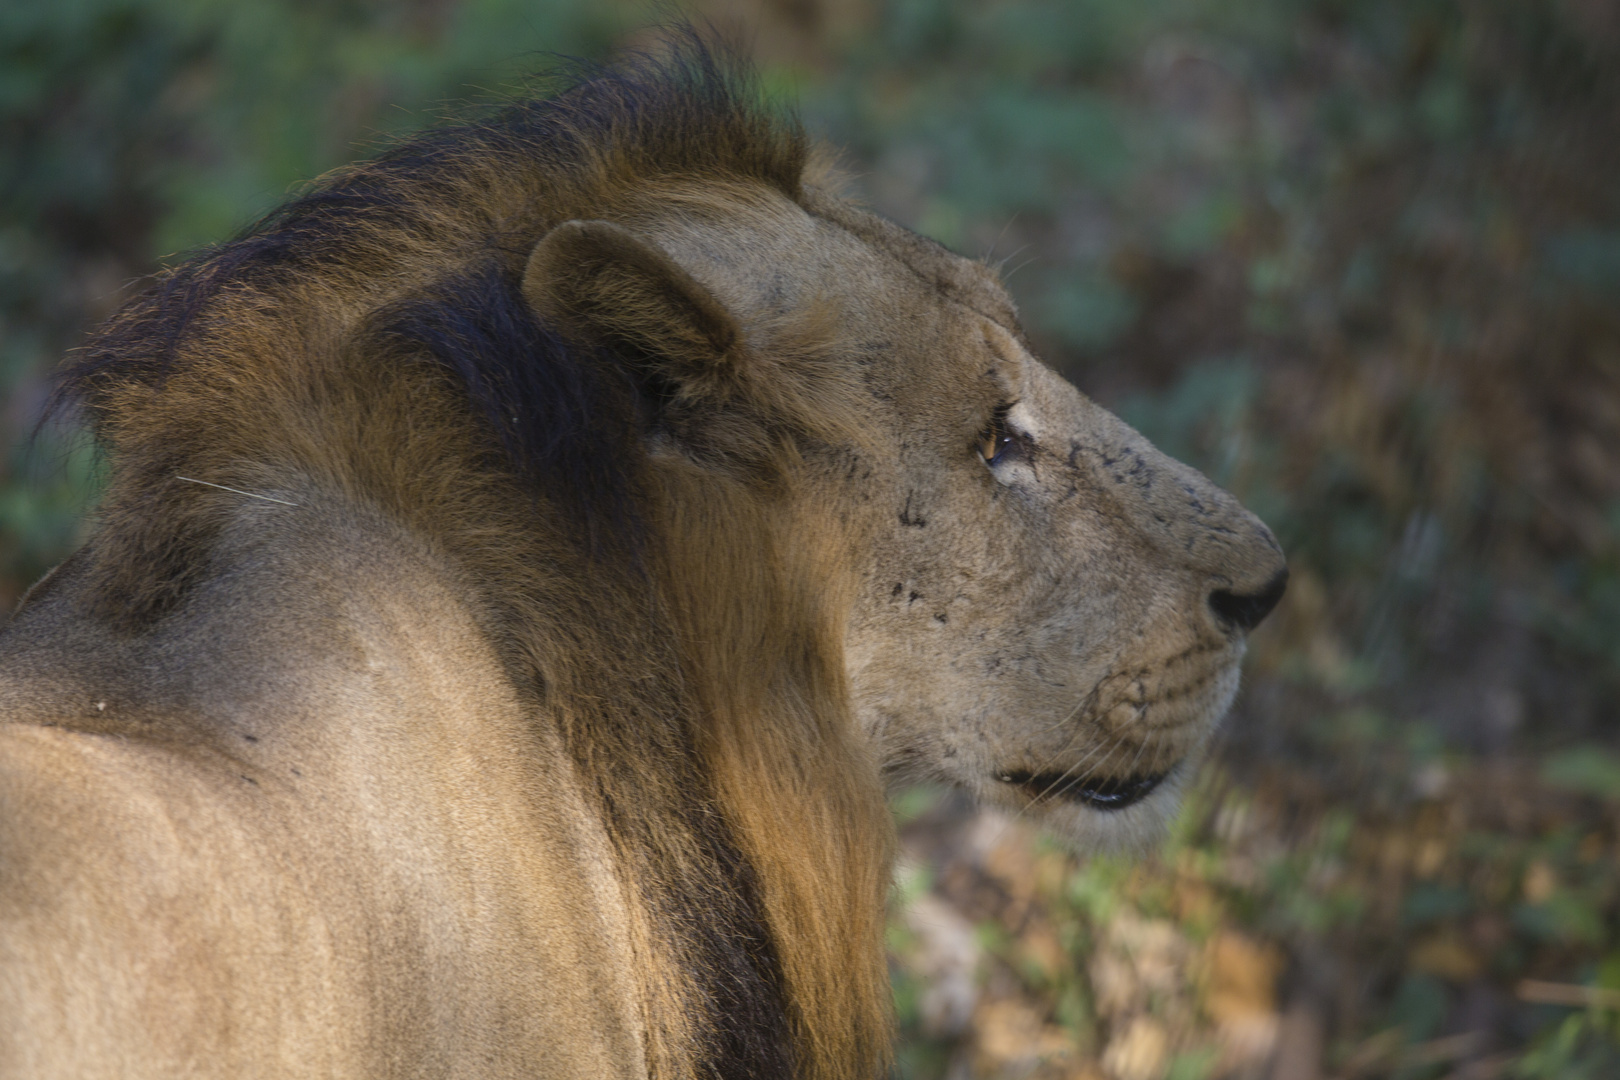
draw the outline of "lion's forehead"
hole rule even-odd
[[[1016,308],[995,272],[983,263],[962,256],[929,239],[844,200],[834,198],[814,188],[806,188],[804,205],[819,217],[833,223],[884,254],[944,300],[962,306],[1016,334],[1019,326]]]
[[[845,318],[856,318],[876,300],[894,301],[894,269],[869,245],[775,192],[761,190],[722,194],[701,205],[655,205],[633,225],[696,277],[745,322],[776,318],[836,299]]]
[[[757,192],[728,203],[717,200],[699,207],[654,205],[631,225],[661,248],[737,315],[745,333],[764,355],[779,343],[804,340],[805,332],[820,323],[846,367],[853,369],[878,397],[899,407],[901,423],[951,430],[974,427],[1014,378],[987,378],[992,367],[1007,367],[1003,357],[1018,355],[1034,366],[1024,347],[1012,310],[992,270],[942,249],[910,250],[895,237],[912,235],[886,223],[856,231],[854,218],[835,219],[824,214],[825,204],[808,209],[774,192]],[[1051,375],[1053,401],[1073,405],[1061,396],[1062,381]],[[987,330],[1005,345],[987,347]]]
[[[850,332],[891,330],[898,317],[916,340],[940,329],[941,316],[949,315],[949,330],[965,343],[976,336],[975,327],[988,323],[1019,350],[1023,343],[1016,310],[994,270],[979,261],[965,258],[882,218],[810,188],[801,204],[765,187],[709,187],[700,191],[660,190],[630,224],[659,245],[744,318],[778,316],[835,300]]]

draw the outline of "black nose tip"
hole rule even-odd
[[[1227,626],[1246,632],[1257,626],[1276,606],[1285,592],[1288,579],[1288,571],[1284,567],[1260,591],[1252,593],[1239,593],[1223,589],[1212,592],[1209,598],[1210,606],[1219,620]]]

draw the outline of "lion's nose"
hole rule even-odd
[[[1275,608],[1286,590],[1289,573],[1285,567],[1274,575],[1266,585],[1256,592],[1238,592],[1226,589],[1217,589],[1210,594],[1208,602],[1216,617],[1224,626],[1243,632],[1251,631]]]

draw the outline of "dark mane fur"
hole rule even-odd
[[[385,272],[391,246],[428,248],[441,259],[437,273],[381,308],[364,329],[406,362],[428,359],[455,376],[515,471],[564,501],[593,529],[593,540],[624,536],[635,527],[627,478],[613,444],[630,420],[627,387],[602,360],[538,321],[517,291],[524,259],[540,234],[612,189],[674,176],[757,182],[798,199],[808,144],[796,120],[773,116],[760,105],[745,66],[687,31],[667,55],[637,57],[609,67],[581,67],[571,85],[553,97],[510,105],[489,116],[427,132],[322,180],[224,245],[200,253],[163,274],[87,344],[59,376],[59,400],[79,402],[99,423],[130,386],[155,387],[211,341],[211,316],[231,315],[243,292],[273,297],[312,279],[343,283],[370,269]]]
[[[728,527],[674,544],[648,524],[649,487],[641,440],[648,407],[629,358],[570,339],[535,315],[520,289],[528,253],[560,221],[614,217],[659,184],[765,187],[800,202],[809,147],[797,123],[769,115],[737,65],[688,34],[669,55],[591,71],[564,92],[425,134],[328,177],[233,240],[171,269],[113,318],[63,371],[60,395],[85,407],[114,469],[95,532],[75,564],[100,623],[131,639],[159,631],[223,565],[222,536],[243,501],[209,484],[313,506],[359,498],[428,543],[471,586],[468,601],[536,715],[560,728],[675,969],[693,974],[693,988],[668,990],[674,1004],[648,1021],[654,1075],[846,1077],[881,1071],[887,1043],[886,984],[878,961],[854,974],[840,949],[880,958],[886,819],[874,777],[870,791],[842,732],[841,661],[804,640],[834,624],[812,588],[773,569],[693,602],[668,583],[696,550],[719,566],[760,564],[769,528],[750,521],[749,473],[714,478],[687,495]],[[757,671],[708,671],[692,649],[723,634],[746,638],[759,656]],[[824,806],[806,810],[782,793],[827,792]],[[738,760],[729,789],[712,777],[726,754]],[[759,852],[792,852],[767,873]],[[760,763],[795,774],[759,777]]]

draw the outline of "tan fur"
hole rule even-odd
[[[1243,634],[1211,613],[1211,592],[1260,593],[1283,567],[1265,527],[1193,471],[1169,461],[1030,357],[994,274],[839,200],[797,136],[718,89],[717,75],[653,72],[653,108],[626,106],[646,86],[589,84],[546,129],[546,149],[526,158],[499,123],[442,139],[426,164],[360,166],[319,190],[369,192],[369,211],[311,201],[260,235],[294,236],[297,260],[250,264],[255,237],[184,269],[113,320],[76,379],[115,469],[94,537],[27,599],[0,647],[0,1075],[39,1076],[687,1076],[779,1071],[832,1080],[882,1072],[890,1027],[882,932],[891,843],[884,780],[940,778],[1044,819],[1083,845],[1146,835],[1164,818],[1233,691]],[[471,341],[517,305],[595,367],[588,416],[557,419],[537,463],[515,459],[503,415],[482,415],[407,317],[463,280],[484,281],[490,313],[456,332]],[[1166,773],[1154,794],[1115,814],[1000,779],[1011,771],[1100,781]],[[991,467],[974,447],[1007,404],[1027,452]]]

